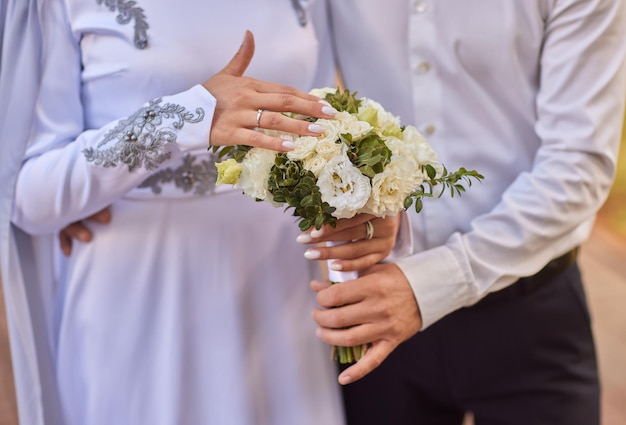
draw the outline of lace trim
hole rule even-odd
[[[125,25],[133,20],[135,21],[134,28],[134,45],[139,49],[145,49],[148,44],[147,30],[149,27],[143,9],[135,6],[136,1],[130,0],[96,0],[97,4],[104,4],[111,12],[119,11],[116,20],[119,24]]]
[[[95,148],[91,147],[84,150],[83,153],[88,161],[104,167],[114,167],[120,164],[126,164],[130,172],[142,166],[149,170],[155,169],[166,160],[170,158],[171,154],[162,152],[164,145],[176,142],[176,132],[182,128],[185,123],[198,123],[204,119],[204,112],[203,108],[197,108],[194,113],[188,111],[182,106],[175,104],[167,103],[161,106],[162,98],[157,98],[126,119],[120,120],[117,126],[104,135],[104,139]],[[159,128],[165,119],[173,119],[172,128]],[[100,148],[112,141],[117,141],[114,146],[104,149]]]
[[[159,195],[162,191],[161,185],[173,182],[177,188],[182,189],[185,194],[193,190],[195,195],[204,195],[208,193],[212,193],[215,189],[215,185],[217,178],[217,170],[213,156],[210,160],[203,160],[197,164],[193,164],[197,157],[187,154],[183,159],[183,165],[176,168],[167,168],[155,173],[138,186],[140,188],[150,188],[154,194]]]

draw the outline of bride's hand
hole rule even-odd
[[[211,146],[245,145],[265,148],[280,151],[287,151],[293,148],[293,142],[257,132],[255,128],[278,130],[305,136],[319,136],[323,129],[317,124],[287,117],[282,112],[290,112],[318,118],[332,118],[337,111],[317,97],[285,85],[262,81],[242,76],[252,60],[255,48],[253,34],[247,30],[244,41],[239,50],[227,65],[219,72],[206,81],[203,85],[217,101],[213,119],[210,140]]]
[[[312,247],[306,251],[305,257],[312,260],[318,260],[337,259],[329,265],[333,270],[342,271],[351,271],[364,270],[385,259],[391,252],[395,244],[400,224],[400,214],[384,218],[380,218],[367,214],[361,214],[349,219],[337,220],[337,225],[334,229],[332,226],[326,225],[318,231],[314,230],[303,233],[297,238],[298,243],[313,244],[324,242],[347,242],[347,243],[331,247],[321,246]]]

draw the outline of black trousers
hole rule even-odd
[[[591,332],[589,314],[578,267],[575,263],[547,281],[525,285],[522,280],[508,288],[488,296],[476,305],[454,312],[399,346],[380,367],[360,381],[343,387],[348,425],[461,425],[465,412],[473,412],[476,425],[599,425],[599,383],[594,344]]]

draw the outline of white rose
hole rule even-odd
[[[253,199],[259,199],[266,200],[269,194],[267,184],[270,171],[274,163],[277,152],[260,148],[252,148],[245,156],[241,163],[242,170],[237,185],[243,190],[246,195]]]
[[[317,88],[313,89],[308,93],[310,94],[318,97],[322,99],[324,99],[325,98],[327,94],[331,93],[332,94],[336,93],[336,88],[333,88],[327,87],[325,88]]]
[[[343,134],[347,133],[351,134],[353,142],[359,140],[373,129],[370,123],[360,120],[356,117],[352,115],[347,112],[340,112],[334,117],[339,121],[340,129],[340,133]]]
[[[288,158],[293,161],[301,161],[312,155],[315,151],[316,146],[318,142],[318,138],[311,136],[303,136],[297,138],[294,140],[295,146],[293,150],[288,152],[287,155]]]
[[[339,135],[343,132],[342,129],[341,122],[335,119],[329,120],[323,119],[319,119],[316,123],[324,128],[324,131],[322,135],[318,137],[318,141],[330,141],[334,142],[339,139]]]
[[[338,218],[350,218],[357,214],[362,207],[366,204],[370,196],[371,190],[369,178],[363,175],[349,160],[344,153],[343,155],[332,158],[326,165],[320,174],[317,183],[321,193],[323,200],[336,209],[332,216]]]
[[[391,161],[385,168],[383,172],[376,175],[372,180],[372,192],[369,200],[365,207],[365,212],[378,216],[394,215],[404,208],[404,199],[419,186],[423,181],[423,175],[418,170],[415,163],[409,159],[405,158],[392,157]]]
[[[378,125],[380,132],[384,134],[397,136],[401,133],[400,124],[400,119],[384,109],[381,104],[373,100],[364,97],[358,111],[358,115],[366,113],[367,109],[372,108],[377,111]]]
[[[344,149],[347,149],[347,147],[344,143],[338,142],[335,140],[326,138],[319,141],[316,147],[316,151],[317,155],[323,158],[327,161],[334,157],[340,155]]]
[[[303,161],[303,166],[306,170],[311,171],[317,178],[321,172],[327,164],[327,160],[322,156],[316,155],[317,156],[312,156],[308,158]]]

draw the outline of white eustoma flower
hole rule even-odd
[[[332,215],[337,218],[350,218],[357,214],[362,207],[366,204],[370,196],[371,190],[369,178],[365,176],[353,165],[345,154],[332,158],[326,165],[320,174],[317,183],[321,193],[322,200],[326,202],[337,210]]]
[[[268,180],[271,168],[274,164],[277,152],[261,148],[252,148],[247,153],[241,163],[242,169],[237,186],[241,188],[247,196],[253,199],[257,199],[266,200],[271,202],[272,198],[268,191]]]

